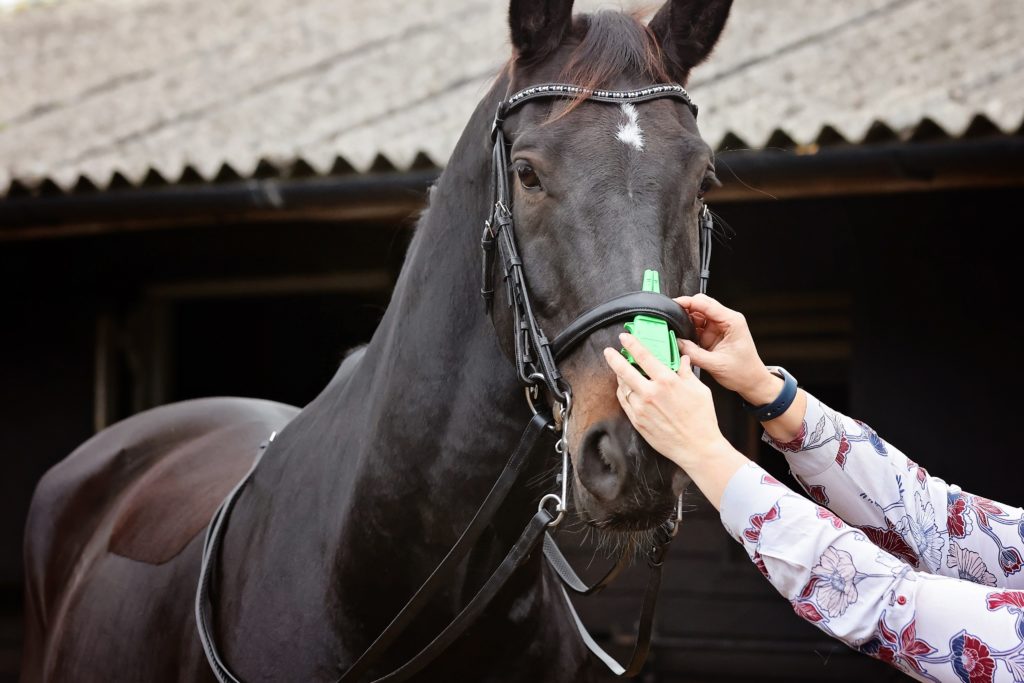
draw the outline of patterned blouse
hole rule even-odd
[[[968,493],[933,476],[881,438],[865,424],[837,413],[809,395],[806,417],[798,436],[787,444],[764,438],[786,456],[791,470],[813,502],[787,488],[752,462],[731,479],[721,501],[721,518],[727,530],[742,544],[756,566],[792,605],[797,615],[853,648],[890,663],[917,680],[980,683],[984,681],[1024,681],[1024,511]]]

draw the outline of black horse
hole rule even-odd
[[[514,56],[472,116],[419,222],[391,303],[370,344],[349,356],[325,390],[303,410],[251,399],[207,399],[170,405],[132,417],[96,435],[46,474],[34,494],[26,534],[27,626],[23,681],[150,681],[213,680],[197,634],[193,606],[205,529],[217,503],[249,467],[261,441],[280,431],[235,506],[219,558],[214,619],[222,655],[242,680],[335,681],[382,630],[450,548],[492,483],[530,415],[514,366],[511,322],[498,277],[496,303],[489,313],[480,299],[480,227],[490,210],[491,123],[498,101],[529,84],[557,81],[599,88],[631,89],[672,81],[684,84],[691,69],[709,54],[726,20],[731,0],[673,0],[647,25],[621,12],[573,16],[571,0],[512,0],[509,15]],[[644,268],[658,269],[667,293],[695,292],[698,278],[698,215],[713,172],[711,151],[699,136],[692,111],[681,102],[661,98],[638,106],[542,99],[517,109],[507,120],[517,237],[538,319],[546,329],[561,330],[581,311],[638,287]],[[569,436],[575,509],[582,520],[614,538],[663,524],[686,482],[684,474],[646,447],[621,412],[599,350],[617,342],[610,327],[592,335],[561,364],[575,397]],[[566,611],[555,580],[537,552],[505,586],[474,627],[422,672],[423,680],[564,681],[591,678],[593,663]],[[373,669],[380,675],[401,665],[443,628],[498,564],[547,489],[517,487],[460,570]],[[528,476],[540,475],[550,462],[535,464]]]

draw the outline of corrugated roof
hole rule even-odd
[[[320,173],[444,164],[471,111],[508,55],[506,3],[500,0],[344,0],[69,0],[0,14],[0,193],[47,184],[53,190],[271,174]],[[1019,0],[771,0],[737,0],[724,36],[711,60],[695,71],[688,88],[701,106],[701,132],[716,147],[799,147],[900,137],[1018,131],[1024,111],[1024,3]],[[608,6],[595,0],[579,0],[578,12]]]

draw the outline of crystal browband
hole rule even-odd
[[[617,102],[640,101],[666,96],[675,97],[683,101],[691,110],[695,118],[697,114],[697,108],[684,88],[677,84],[661,84],[630,91],[592,90],[580,86],[565,84],[544,84],[530,87],[519,91],[512,95],[504,104],[507,111],[524,101],[539,97],[564,96],[569,97],[582,95],[589,99],[610,102]]]

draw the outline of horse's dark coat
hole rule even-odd
[[[511,332],[499,303],[491,320],[479,299],[479,231],[488,207],[489,129],[495,106],[510,88],[556,77],[590,33],[607,41],[609,64],[620,54],[648,54],[651,46],[622,45],[645,33],[623,29],[634,20],[609,14],[569,26],[570,1],[513,0],[510,13],[517,57],[473,113],[420,222],[388,310],[367,348],[347,358],[328,387],[302,411],[277,404],[239,399],[211,399],[168,406],[129,419],[95,436],[44,477],[32,502],[26,534],[27,624],[22,680],[125,681],[212,681],[197,637],[192,609],[201,553],[200,525],[217,495],[231,486],[260,441],[280,430],[230,517],[215,583],[215,629],[224,657],[244,681],[333,681],[384,627],[451,546],[495,478],[529,415],[505,352]],[[508,123],[514,161],[529,151],[551,189],[546,196],[515,191],[517,231],[542,323],[553,331],[596,302],[635,288],[643,267],[658,267],[674,289],[695,289],[697,192],[711,159],[686,108],[657,101],[645,106],[644,123],[653,148],[642,160],[612,139],[619,111],[586,103],[563,119],[546,124],[547,109],[530,104]],[[507,584],[475,627],[422,673],[422,680],[561,681],[589,679],[592,664],[538,555]],[[623,500],[589,501],[577,477],[572,486],[591,519],[616,516],[633,524],[654,524],[681,484],[664,460],[643,451],[613,399],[598,349],[614,339],[608,331],[591,339],[570,357],[564,368],[578,395],[572,435],[583,456],[618,442],[636,472],[622,472]],[[377,667],[380,674],[401,664],[440,631],[490,572],[532,514],[543,488],[518,487],[452,584],[438,595]],[[610,86],[648,86],[652,75],[627,60]],[[675,0],[674,26],[693,3]],[[724,22],[729,0],[712,0],[711,4]],[[716,37],[699,28],[697,37],[709,50]],[[159,518],[180,517],[163,529]],[[178,478],[194,462],[201,468]],[[587,439],[598,428],[604,440]],[[162,508],[149,509],[151,495]]]
[[[168,449],[122,495],[123,502],[116,509],[108,547],[111,552],[135,560],[159,565],[176,556],[198,532],[206,527],[214,511],[233,486],[249,469],[257,453],[257,445],[269,437],[268,426],[273,430],[279,429],[299,410],[281,406],[281,418],[276,423],[255,419],[235,424],[224,423],[207,433]],[[130,442],[117,445],[118,457],[125,457],[138,446]],[[165,424],[165,416],[158,412],[151,415],[157,427]]]

